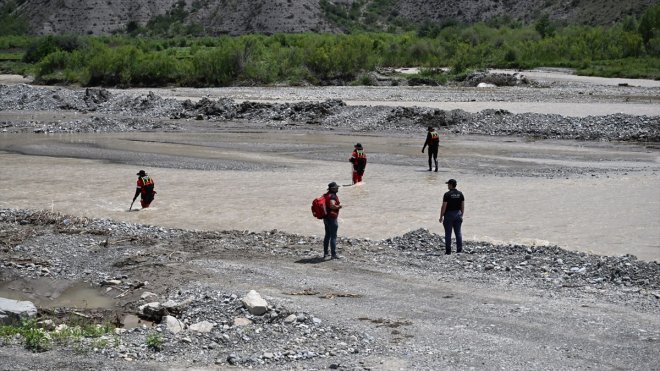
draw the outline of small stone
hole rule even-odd
[[[236,317],[235,319],[234,317],[233,325],[236,327],[240,327],[249,325],[253,323],[252,321],[246,318],[242,317]]]
[[[109,280],[105,280],[101,282],[101,285],[104,286],[114,286],[119,285],[123,282],[120,280],[111,279]]]
[[[141,299],[147,299],[153,297],[157,297],[157,294],[150,292],[146,291],[141,295]]]
[[[207,321],[201,321],[201,322],[190,325],[189,328],[192,331],[194,331],[202,333],[207,333],[211,332],[215,324],[212,323]]]
[[[235,354],[231,354],[227,357],[226,361],[231,365],[237,365],[240,360]]]

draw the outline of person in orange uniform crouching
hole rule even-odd
[[[133,200],[134,202],[140,194],[141,198],[141,204],[142,208],[148,208],[154,199],[156,193],[154,189],[155,184],[152,178],[146,174],[145,170],[141,170],[135,175],[138,175],[137,186]]]
[[[354,151],[353,151],[349,160],[353,165],[352,180],[353,184],[362,182],[362,177],[364,174],[367,162],[367,157],[361,144],[357,143],[354,147]]]

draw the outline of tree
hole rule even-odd
[[[660,31],[660,3],[648,9],[642,16],[639,23],[638,30],[639,33],[642,37],[644,44],[648,46],[651,39],[657,36],[656,34]]]
[[[556,28],[554,24],[550,20],[548,14],[545,14],[536,22],[535,27],[536,31],[540,34],[542,38],[553,36],[555,32]]]

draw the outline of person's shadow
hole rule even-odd
[[[314,257],[312,258],[306,258],[295,261],[295,263],[304,264],[315,264],[322,263],[325,261],[323,257]]]

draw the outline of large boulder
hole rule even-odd
[[[0,324],[9,325],[19,323],[21,319],[33,317],[37,315],[37,309],[33,303],[28,301],[21,301],[10,299],[0,297]]]
[[[262,315],[266,313],[268,309],[268,304],[255,290],[251,290],[245,297],[241,299],[243,304],[248,310],[251,314],[256,315]]]
[[[140,318],[159,323],[161,322],[163,317],[166,313],[166,309],[158,302],[152,302],[143,305],[139,307],[138,315]]]

